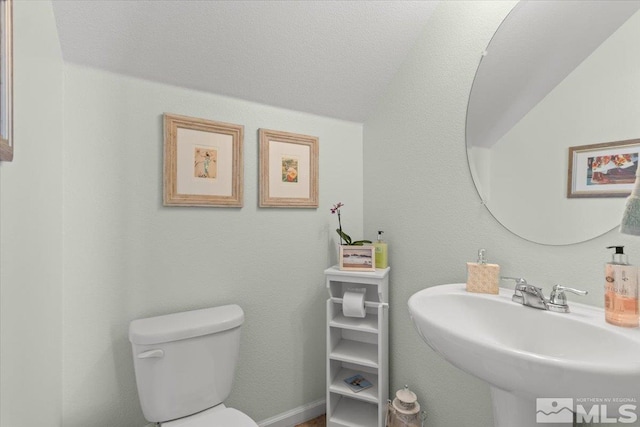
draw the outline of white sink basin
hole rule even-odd
[[[410,313],[417,330],[428,345],[455,366],[491,384],[496,426],[536,426],[536,398],[572,398],[587,411],[596,403],[607,405],[608,417],[617,418],[620,403],[636,405],[636,414],[640,414],[640,330],[617,327],[605,323],[603,309],[568,301],[572,313],[558,313],[527,307],[511,301],[513,290],[501,289],[499,295],[467,293],[463,283],[431,287],[415,293],[408,301]],[[603,402],[596,402],[593,398],[602,398]]]

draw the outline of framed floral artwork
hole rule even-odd
[[[259,207],[314,208],[318,208],[318,169],[319,139],[316,137],[279,131],[260,129],[259,134],[260,191]]]
[[[568,179],[567,198],[593,197],[628,197],[634,185],[640,152],[640,139],[629,140],[569,147]]]
[[[164,192],[163,201],[165,206],[193,206],[238,207],[243,206],[243,142],[244,126],[171,114],[164,114]]]

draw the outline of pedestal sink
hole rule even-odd
[[[452,284],[431,287],[415,293],[408,301],[410,314],[418,332],[428,345],[453,365],[489,383],[491,387],[495,427],[567,426],[566,414],[571,410],[579,420],[595,422],[632,422],[640,416],[640,330],[617,327],[606,323],[602,309],[569,301],[571,313],[558,313],[527,307],[511,301],[512,290],[501,288],[498,295],[467,293],[464,284]],[[545,424],[537,424],[537,419]]]

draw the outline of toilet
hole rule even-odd
[[[223,403],[231,392],[239,350],[241,326],[244,320],[243,310],[236,304],[216,307],[135,320],[130,323],[129,338],[132,345],[137,388],[143,413],[146,419],[163,427],[258,427],[257,423],[241,411],[226,407]]]

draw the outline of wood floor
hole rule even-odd
[[[325,415],[322,415],[316,418],[297,425],[294,427],[324,427],[326,426],[326,422]]]

